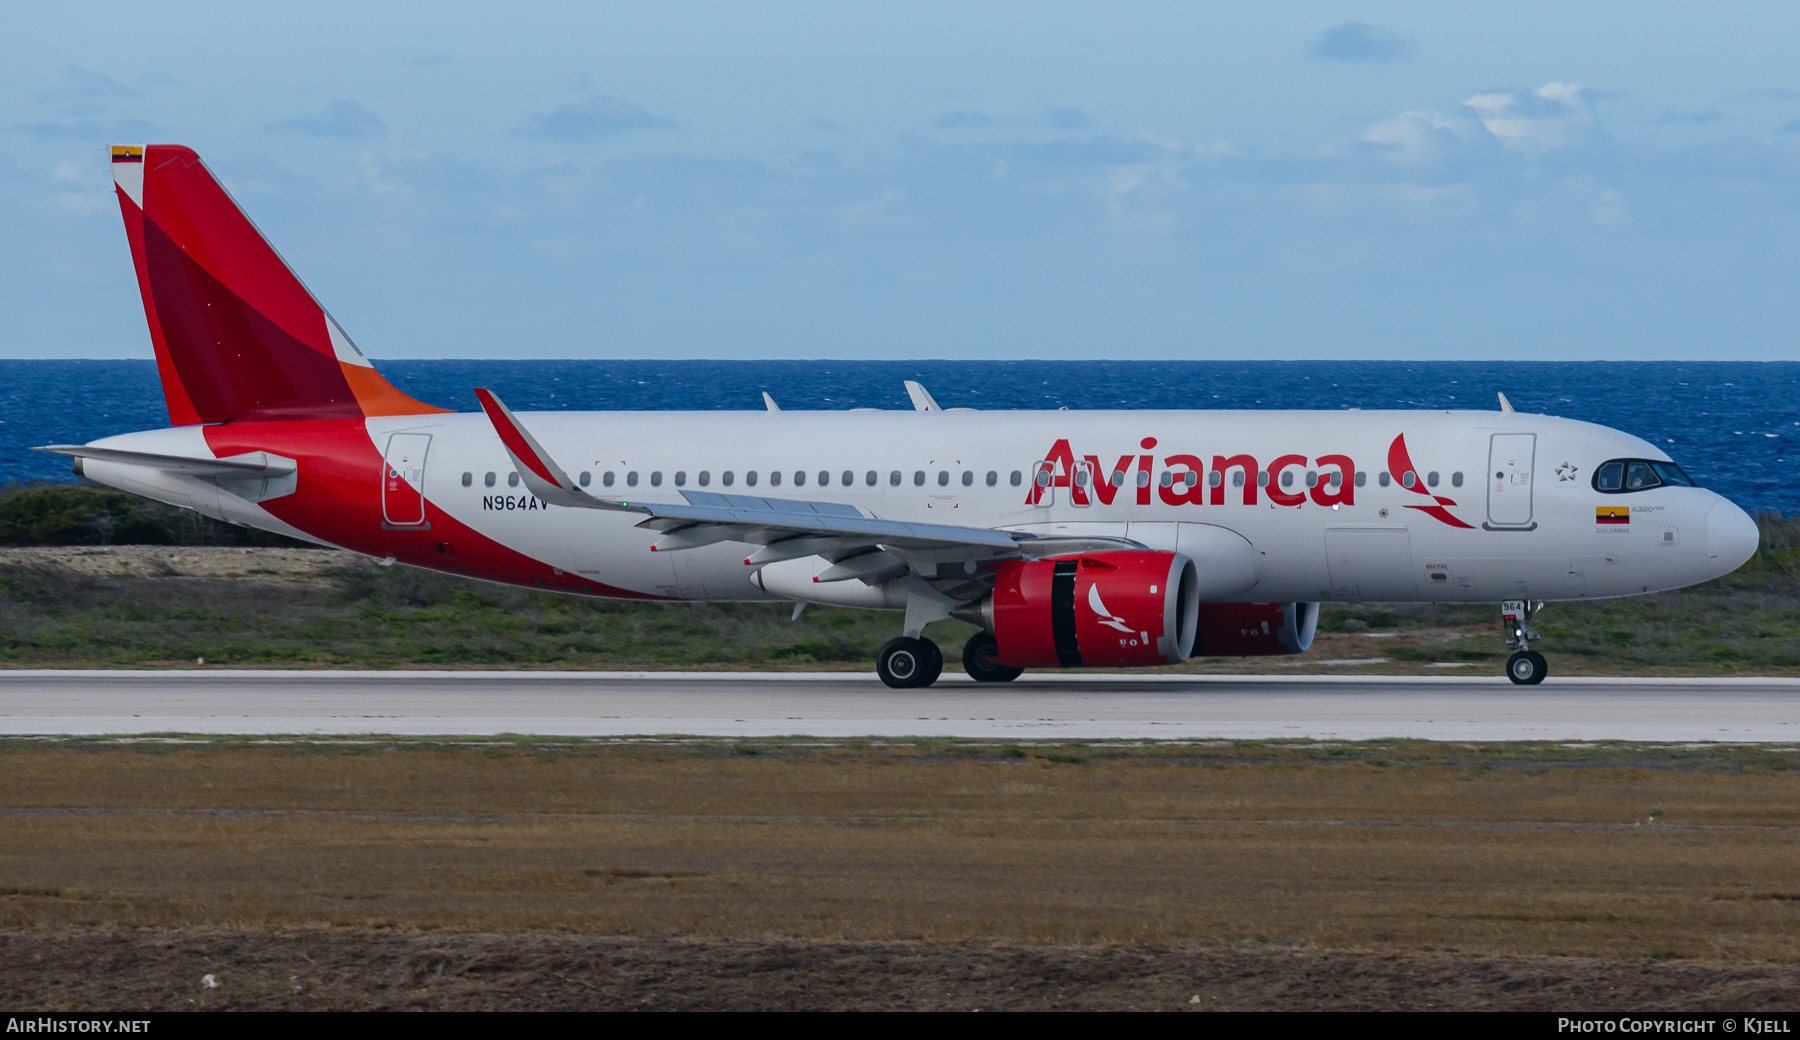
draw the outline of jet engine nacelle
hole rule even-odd
[[[1034,561],[1005,560],[995,565],[995,589],[974,611],[995,636],[998,662],[1013,667],[1127,667],[1179,663],[1190,657],[1196,637],[1199,585],[1196,563],[1182,554],[1146,550],[1096,552]]]
[[[1265,656],[1297,654],[1309,649],[1315,635],[1319,613],[1319,603],[1203,603],[1198,607],[1198,635],[1193,651],[1194,656]]]

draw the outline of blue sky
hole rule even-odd
[[[149,357],[149,348],[103,150],[108,143],[179,142],[194,146],[364,349],[377,357],[1796,359],[1800,308],[1800,5],[1767,3],[1249,4],[554,4],[222,5],[164,1],[155,5],[43,4],[9,8],[0,64],[0,357]]]

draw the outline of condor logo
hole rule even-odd
[[[1099,584],[1090,586],[1088,600],[1088,604],[1100,620],[1100,624],[1112,628],[1129,636],[1135,635],[1136,631],[1126,624],[1123,618],[1112,613],[1105,605],[1101,597]]]
[[[1418,510],[1451,527],[1463,529],[1473,529],[1473,525],[1463,522],[1446,509],[1457,504],[1453,499],[1433,494],[1420,477],[1410,457],[1402,434],[1397,436],[1391,444],[1388,453],[1388,470],[1403,488],[1431,499],[1434,504],[1428,505],[1409,504],[1405,508]]]

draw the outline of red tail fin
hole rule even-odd
[[[114,146],[112,156],[115,179],[172,424],[183,425],[241,420],[318,419],[441,412],[402,393],[382,378],[272,248],[191,149],[173,144],[141,147]]]

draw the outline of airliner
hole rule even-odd
[[[783,411],[766,395],[760,412],[513,412],[491,389],[474,389],[480,411],[456,412],[417,401],[388,383],[266,240],[194,151],[179,145],[114,146],[112,168],[171,425],[42,451],[69,455],[87,479],[219,519],[395,562],[467,577],[577,595],[661,601],[783,601],[896,611],[902,621],[874,664],[891,688],[929,687],[943,671],[943,651],[923,634],[931,622],[958,617],[978,627],[961,654],[975,681],[1009,681],[1027,669],[1168,667],[1198,656],[1298,655],[1312,644],[1323,602],[1497,603],[1511,681],[1539,683],[1549,671],[1531,622],[1547,602],[1629,596],[1683,587],[1732,572],[1756,551],[1758,527],[1738,506],[1699,485],[1652,442],[1595,424],[1513,411],[1502,394],[1498,410],[1220,410],[986,411],[940,407],[925,387],[909,382],[913,411]]]

